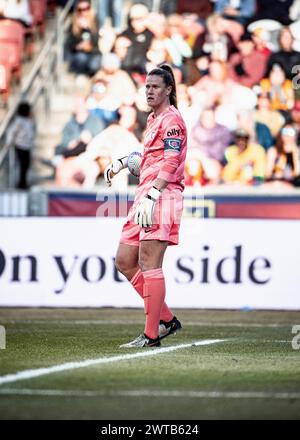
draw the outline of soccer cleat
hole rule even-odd
[[[148,338],[145,334],[142,334],[132,341],[128,343],[120,345],[120,348],[134,348],[153,347],[158,347],[161,345],[159,337],[155,339]]]
[[[161,320],[159,326],[159,335],[158,339],[161,340],[166,337],[172,334],[176,334],[176,332],[182,329],[182,326],[179,320],[174,316],[172,320],[168,322],[164,321]]]

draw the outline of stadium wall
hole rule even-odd
[[[238,309],[244,308],[265,309],[300,309],[298,253],[300,248],[300,220],[261,220],[199,219],[185,218],[181,227],[180,245],[168,248],[164,267],[168,289],[167,300],[171,307]],[[124,218],[22,218],[0,219],[0,306],[51,307],[142,307],[142,303],[129,284],[114,268],[114,259]]]
[[[205,189],[197,188],[196,191],[186,189],[184,199],[184,216],[188,217],[225,218],[295,219],[300,219],[300,196],[299,191],[293,192],[289,194],[260,194],[256,192],[252,194],[245,193],[231,194],[210,194]],[[134,193],[122,194],[118,194],[106,192],[90,193],[77,193],[73,191],[66,192],[52,191],[47,193],[48,201],[48,210],[47,214],[52,217],[57,217],[108,216],[113,217],[127,215],[128,210],[133,202]]]

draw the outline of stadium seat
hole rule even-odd
[[[16,21],[12,20],[0,20],[0,38],[1,52],[5,50],[5,48],[9,48],[10,50],[9,64],[11,65],[12,69],[16,76],[17,80],[20,80],[21,76],[22,66],[22,60],[24,49],[24,30],[22,25]]]
[[[18,44],[21,50],[23,49],[24,41],[24,30],[22,24],[14,20],[4,19],[0,21],[0,39],[6,41],[13,42],[16,44]]]
[[[33,26],[38,32],[40,36],[43,36],[45,31],[46,16],[47,10],[47,0],[29,0],[30,10],[33,17]]]
[[[9,64],[1,60],[1,55],[0,58],[0,91],[1,99],[4,103],[5,107],[7,105],[8,99],[10,93],[10,89],[11,71]]]
[[[0,50],[3,56],[6,52],[7,56],[6,61],[10,68],[16,81],[19,82],[21,78],[22,72],[22,64],[21,55],[19,50],[15,44],[10,42],[3,42],[0,38]]]

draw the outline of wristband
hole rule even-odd
[[[160,191],[156,188],[153,186],[148,193],[146,197],[155,202],[157,201],[161,194],[161,191]]]

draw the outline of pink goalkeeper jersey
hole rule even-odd
[[[152,112],[148,118],[144,141],[144,151],[140,174],[140,181],[137,189],[135,201],[139,199],[147,193],[153,185],[156,179],[160,178],[169,182],[163,193],[176,189],[182,191],[184,188],[184,169],[187,147],[187,133],[185,124],[179,112],[174,106],[170,106],[156,118]]]

